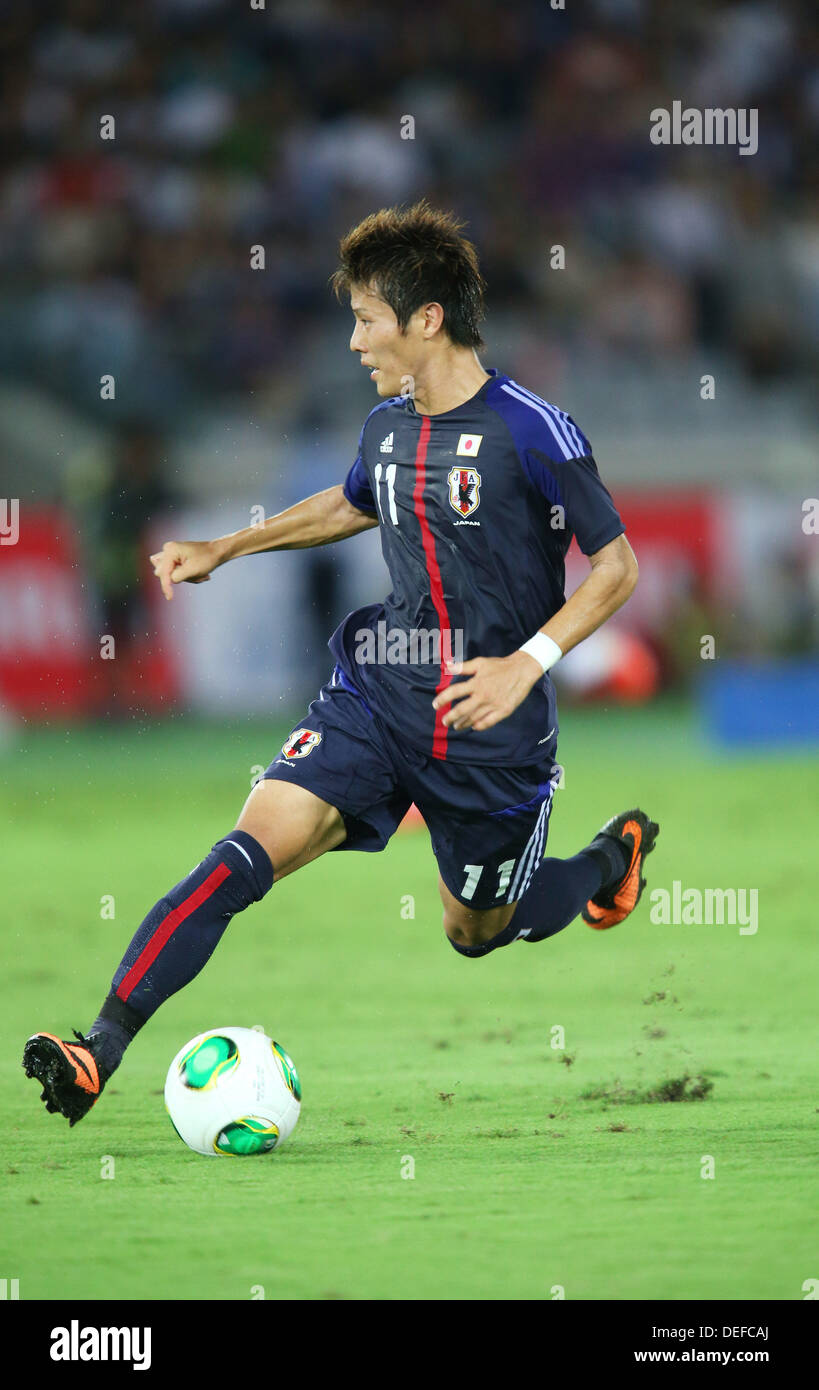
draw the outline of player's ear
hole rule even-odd
[[[423,324],[423,332],[425,337],[429,338],[441,330],[444,322],[444,311],[440,303],[434,301],[423,306],[424,321]]]

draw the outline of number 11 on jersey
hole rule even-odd
[[[393,525],[398,526],[398,519],[395,495],[395,480],[397,469],[397,464],[393,462],[384,467],[381,463],[375,465],[374,474],[376,489],[376,499],[382,522],[386,523],[387,519],[384,514],[381,498],[381,480],[383,472],[386,486],[390,519]]]

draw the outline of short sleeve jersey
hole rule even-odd
[[[582,552],[590,556],[624,532],[624,525],[599,475],[589,442],[569,415],[493,369],[477,395],[455,409],[433,416],[419,414],[410,396],[380,402],[368,417],[361,432],[358,455],[344,482],[344,495],[357,508],[378,517],[384,557],[393,589],[385,600],[348,615],[331,638],[330,647],[343,672],[369,705],[405,742],[440,759],[488,764],[536,762],[556,723],[554,689],[546,674],[513,714],[487,731],[454,731],[443,726],[444,710],[432,710],[432,698],[452,679],[443,668],[444,660],[508,655],[539,630],[564,603],[565,555],[574,535]]]

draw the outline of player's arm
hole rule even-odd
[[[540,631],[558,645],[564,655],[596,630],[622,606],[634,591],[638,577],[637,559],[624,533],[588,557],[592,570],[566,602]],[[544,674],[539,665],[531,685]],[[522,653],[533,664],[538,665],[527,653]]]
[[[311,548],[347,538],[378,525],[378,517],[355,507],[345,495],[341,484],[311,496],[260,524],[251,526],[214,540],[194,542],[167,542],[150,559],[166,599],[172,599],[174,585],[182,582],[199,583],[207,581],[212,571],[229,560],[265,551]]]
[[[470,678],[451,685],[434,698],[433,707],[453,706],[442,721],[450,728],[485,730],[506,718],[519,706],[544,674],[544,667],[536,656],[520,648],[505,658],[478,658],[450,667],[452,674],[465,674]],[[559,649],[554,658],[576,646],[598,628],[624,604],[635,588],[638,576],[637,561],[625,535],[621,534],[589,557],[591,569],[589,574],[557,613],[545,625],[539,632]]]

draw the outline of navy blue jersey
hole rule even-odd
[[[583,553],[593,554],[625,530],[600,476],[587,439],[568,415],[494,370],[475,396],[455,409],[433,416],[419,415],[410,396],[382,401],[369,415],[361,432],[358,456],[344,483],[344,495],[356,508],[379,517],[383,553],[393,587],[386,600],[349,614],[329,643],[339,666],[371,707],[406,742],[441,759],[479,763],[527,764],[538,760],[557,722],[552,681],[545,675],[513,714],[485,731],[447,729],[430,702],[451,680],[442,667],[446,658],[506,657],[536,632],[564,605],[565,555],[574,534]]]

